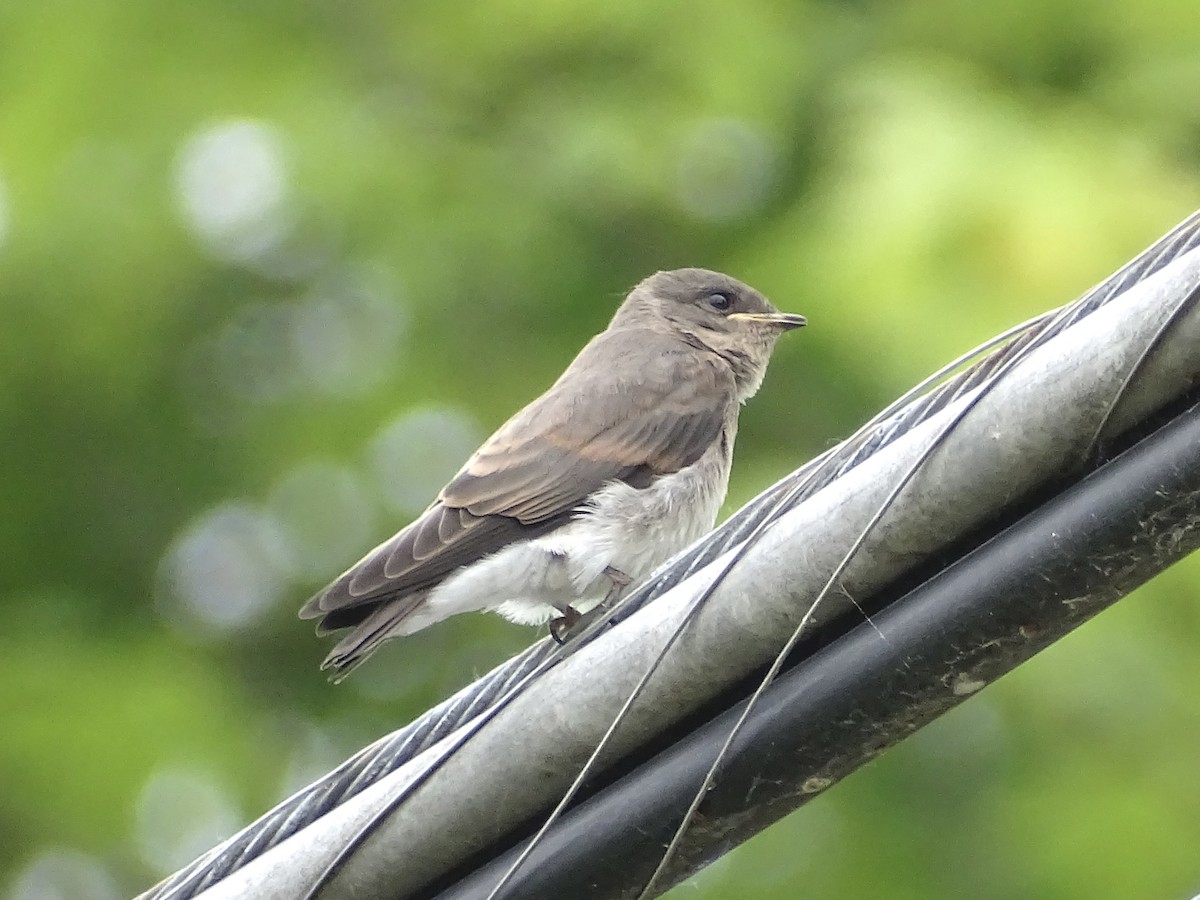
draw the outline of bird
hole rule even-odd
[[[807,322],[801,315],[780,312],[757,290],[727,274],[702,268],[684,268],[655,273],[638,283],[619,306],[606,329],[591,339],[547,391],[512,416],[474,453],[419,517],[375,548],[302,606],[301,619],[318,619],[319,636],[348,629],[321,664],[335,682],[345,677],[386,641],[415,632],[459,613],[487,609],[526,626],[549,623],[551,632],[562,640],[585,613],[613,599],[712,528],[727,491],[740,407],[759,390],[778,336]]]

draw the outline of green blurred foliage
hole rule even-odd
[[[393,646],[347,684],[331,688],[315,668],[326,648],[293,613],[306,594],[408,519],[481,436],[545,387],[639,277],[660,268],[698,264],[732,271],[811,323],[781,346],[764,389],[744,414],[729,509],[840,437],[920,377],[997,331],[1079,294],[1199,205],[1200,23],[1182,0],[974,4],[912,0],[889,3],[719,2],[256,3],[0,2],[0,594],[5,608],[0,695],[0,890],[15,898],[119,896],[147,886],[289,792],[525,645],[533,634],[486,616],[465,617]],[[703,897],[1184,897],[1199,886],[1200,807],[1197,567],[1188,562],[694,879],[679,895]]]

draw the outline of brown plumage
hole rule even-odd
[[[710,468],[723,496],[731,445],[722,453],[709,452],[720,443],[732,445],[738,403],[757,390],[776,336],[804,319],[779,313],[759,293],[726,275],[696,268],[652,275],[631,293],[606,330],[591,340],[550,389],[507,421],[470,459],[422,515],[307,602],[299,614],[305,618],[322,617],[319,633],[350,627],[356,630],[335,647],[325,664],[342,675],[389,637],[416,629],[460,610],[521,603],[520,591],[527,586],[531,604],[565,612],[597,590],[590,563],[567,573],[567,597],[546,599],[560,547],[541,536],[576,535],[583,512],[594,513],[593,500],[622,485],[634,490],[634,501],[664,476],[689,472],[707,453],[714,458]],[[523,555],[497,570],[496,592],[463,597],[437,588],[457,573],[514,545],[539,548],[536,565]],[[618,570],[621,554],[601,566],[633,578],[649,573]],[[520,581],[520,565],[532,566],[527,582]],[[434,613],[432,601],[445,601],[445,609]],[[682,547],[662,548],[668,556]],[[504,582],[515,571],[517,584]],[[529,618],[523,610],[512,617]]]

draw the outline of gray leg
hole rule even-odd
[[[617,600],[624,591],[631,583],[632,579],[628,575],[610,566],[604,570],[603,574],[610,579],[611,586],[604,599],[601,605],[607,607]]]

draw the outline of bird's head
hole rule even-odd
[[[679,335],[683,340],[716,353],[730,364],[737,382],[739,399],[744,401],[755,393],[761,384],[777,338],[784,332],[805,325],[804,316],[780,312],[759,291],[723,273],[699,268],[686,268],[659,272],[643,280],[633,291],[617,312],[610,327],[644,327]]]

